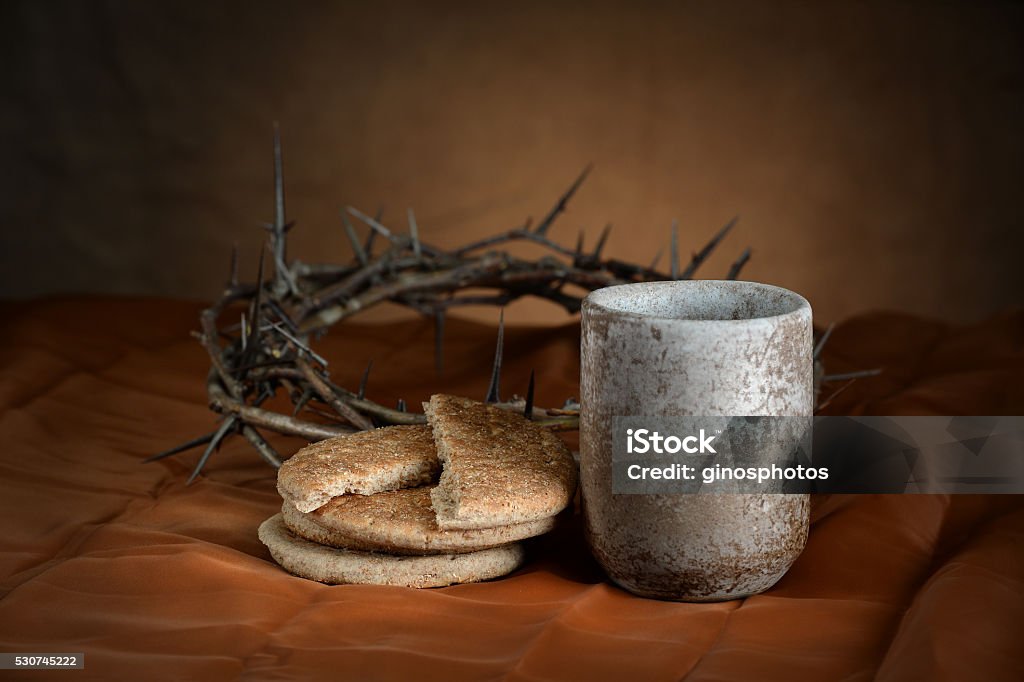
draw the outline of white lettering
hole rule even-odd
[[[704,429],[700,429],[699,435],[693,435],[682,438],[672,435],[665,437],[656,431],[652,433],[646,429],[627,429],[627,454],[644,454],[651,452],[658,454],[675,454],[681,451],[691,454],[703,453],[718,454],[712,443],[717,436],[707,434]]]

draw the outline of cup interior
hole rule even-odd
[[[783,288],[754,282],[723,280],[687,280],[681,281],[649,282],[614,286],[596,290],[587,296],[586,305],[599,307],[616,313],[661,319],[703,321],[741,321],[776,317],[792,314],[802,309],[810,310],[809,304],[802,296]]]

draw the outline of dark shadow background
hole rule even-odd
[[[608,249],[618,257],[647,263],[666,242],[670,221],[679,218],[683,246],[694,249],[736,213],[742,221],[703,276],[722,276],[744,245],[755,249],[746,277],[783,285],[808,295],[822,321],[866,309],[893,308],[950,319],[975,319],[1020,302],[1024,93],[1024,9],[1019,4],[858,2],[520,3],[484,7],[477,3],[91,2],[5,2],[0,10],[2,73],[0,120],[0,296],[29,297],[59,292],[102,292],[212,298],[224,281],[231,242],[238,241],[251,272],[264,232],[257,226],[272,217],[270,143],[272,120],[282,122],[293,255],[307,261],[349,258],[337,211],[347,202],[371,212],[383,204],[386,221],[404,227],[405,208],[415,207],[424,237],[446,246],[541,215],[588,161],[597,168],[552,234],[570,245],[583,227],[592,243],[606,221],[616,224]],[[563,319],[564,313],[540,302],[514,305],[512,319]]]

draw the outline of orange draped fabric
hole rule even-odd
[[[587,552],[577,515],[567,515],[556,532],[531,544],[531,558],[522,569],[502,580],[433,590],[324,585],[290,576],[274,564],[256,536],[256,526],[280,506],[272,472],[241,439],[228,440],[193,486],[183,485],[200,452],[142,465],[142,458],[216,427],[205,403],[206,355],[187,332],[195,328],[199,304],[156,300],[83,298],[0,304],[0,436],[3,442],[0,512],[4,528],[0,572],[0,652],[86,652],[86,668],[75,679],[289,679],[564,680],[1024,679],[1024,499],[1020,496],[871,496],[816,499],[808,548],[778,586],[760,596],[719,604],[670,603],[636,598],[608,583]],[[830,372],[884,366],[884,375],[855,382],[827,407],[832,414],[1024,414],[1024,314],[1017,311],[973,326],[955,326],[893,314],[865,314],[838,326],[825,353]],[[368,360],[375,360],[368,394],[381,402],[422,401],[435,389],[483,397],[494,345],[495,329],[468,323],[448,323],[444,373],[434,372],[430,323],[337,327],[320,345],[336,380],[354,387]],[[538,404],[555,406],[577,391],[578,337],[574,323],[560,328],[511,328],[507,332],[503,394],[524,393],[530,369],[538,371]],[[271,436],[276,448],[290,454],[302,441]],[[53,672],[19,672],[19,679],[53,676]]]

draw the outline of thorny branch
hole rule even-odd
[[[616,284],[691,278],[737,221],[730,221],[681,269],[676,224],[671,228],[669,272],[656,270],[658,258],[648,267],[602,257],[612,226],[604,227],[593,250],[585,251],[582,232],[574,248],[559,244],[548,234],[590,172],[589,164],[536,226],[529,219],[521,225],[451,250],[423,242],[413,211],[406,213],[407,232],[385,225],[380,212],[374,218],[350,206],[341,212],[341,225],[354,253],[349,264],[308,264],[287,258],[287,235],[295,223],[287,221],[280,135],[276,124],[273,137],[274,221],[266,225],[269,247],[261,252],[256,283],[239,284],[237,247],[232,251],[228,281],[222,296],[201,314],[198,339],[209,355],[211,368],[207,378],[208,406],[223,419],[215,430],[147,459],[152,462],[199,446],[206,446],[190,477],[191,483],[226,439],[239,434],[270,464],[279,467],[281,459],[259,430],[298,436],[313,441],[383,425],[424,423],[424,415],[407,411],[404,400],[392,409],[368,398],[369,366],[355,393],[330,381],[328,361],[314,351],[310,340],[343,320],[384,301],[402,304],[432,318],[435,325],[435,364],[442,367],[445,318],[451,309],[470,304],[505,305],[524,296],[542,297],[574,314],[589,291]],[[499,324],[496,352],[486,400],[520,412],[553,431],[576,429],[580,405],[570,398],[560,409],[535,407],[532,372],[527,396],[502,402],[499,395],[504,324]],[[535,260],[514,257],[501,248],[513,242],[529,242],[546,252]],[[284,414],[260,405],[284,390],[293,408]],[[749,257],[749,248],[734,263],[727,278],[736,279]],[[265,281],[264,254],[269,250],[273,276]],[[366,226],[368,236],[361,242],[352,218]],[[375,252],[375,238],[381,237],[384,247]]]

